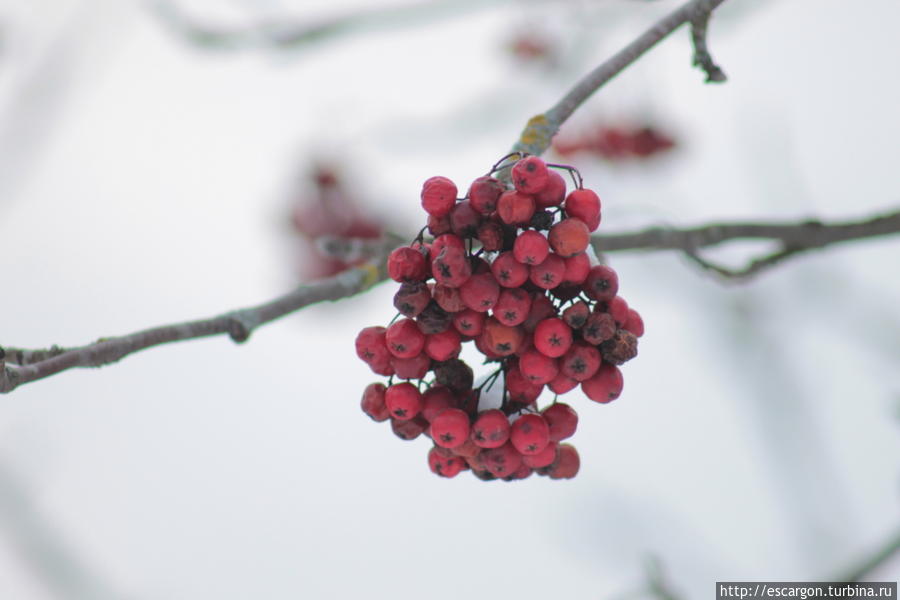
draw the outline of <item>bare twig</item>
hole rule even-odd
[[[837,223],[826,223],[816,220],[780,223],[723,223],[683,229],[656,227],[633,233],[595,235],[592,243],[597,253],[630,250],[680,250],[690,259],[705,268],[727,278],[736,279],[745,279],[800,253],[838,243],[900,233],[900,210],[867,219]],[[744,268],[732,269],[714,263],[699,256],[698,249],[740,239],[771,240],[779,243],[781,247],[777,251],[752,260]]]
[[[378,253],[373,255],[370,262],[330,277],[303,285],[284,295],[266,303],[233,311],[216,317],[162,326],[137,332],[120,337],[104,338],[85,346],[68,349],[54,347],[48,350],[10,349],[4,358],[0,357],[0,393],[8,393],[20,385],[41,379],[75,367],[98,367],[113,363],[130,354],[147,348],[166,343],[226,334],[235,342],[244,342],[256,328],[314,303],[345,298],[366,290],[386,278],[385,263],[388,252],[400,243],[396,237],[385,237]],[[14,363],[21,358],[23,364]]]
[[[686,23],[692,23],[696,35],[698,23],[701,27],[700,46],[697,46],[697,36],[694,37],[696,59],[698,49],[705,49],[705,29],[709,14],[725,0],[691,0],[657,22],[636,39],[585,76],[558,102],[546,112],[531,118],[514,146],[513,151],[539,155],[549,148],[552,138],[571,114],[595,92],[677,28]]]
[[[724,72],[714,61],[708,49],[706,38],[709,20],[711,15],[711,9],[698,8],[697,12],[691,20],[691,34],[694,51],[693,64],[703,69],[707,75],[706,83],[719,83],[724,82],[728,79]]]

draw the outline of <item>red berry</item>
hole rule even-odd
[[[385,403],[393,418],[400,420],[408,420],[417,416],[421,410],[423,402],[421,393],[412,383],[405,382],[403,383],[395,384],[387,388],[385,394]]]
[[[567,393],[579,385],[579,382],[569,377],[560,371],[555,378],[548,383],[547,386],[554,394],[562,395]]]
[[[449,457],[442,456],[434,447],[429,451],[428,458],[429,466],[432,472],[442,477],[450,478],[454,477],[465,468],[465,464],[463,459],[459,457]]]
[[[425,353],[421,353],[415,357],[409,358],[402,358],[392,357],[391,364],[395,371],[395,375],[402,379],[421,379],[426,376],[431,366],[431,358]]]
[[[468,197],[473,209],[484,215],[488,215],[496,210],[499,197],[506,189],[499,180],[489,176],[483,176],[474,180],[469,189]]]
[[[553,479],[570,479],[576,476],[580,467],[580,458],[575,448],[568,444],[560,444],[558,447],[558,456],[556,461],[548,468],[548,475]]]
[[[566,185],[564,178],[558,173],[552,170],[548,170],[548,180],[546,186],[539,193],[535,194],[535,200],[537,208],[548,208],[554,206],[559,206],[563,201],[565,197]]]
[[[541,321],[537,325],[534,332],[534,343],[537,350],[546,356],[551,357],[557,357],[561,356],[567,352],[572,344],[573,337],[571,328],[561,319],[557,318],[550,318]]]
[[[548,256],[550,249],[550,245],[546,237],[536,231],[528,230],[520,234],[516,239],[513,248],[513,256],[518,262],[529,265],[536,265],[542,263]]]
[[[366,362],[375,373],[387,376],[393,374],[393,367],[389,364],[392,356],[387,345],[386,336],[386,329],[383,327],[369,327],[363,329],[357,336],[355,344],[357,354],[359,358]]]
[[[431,423],[431,436],[435,444],[447,448],[454,448],[465,442],[468,438],[470,430],[469,419],[468,415],[462,410],[454,408],[448,408],[438,414]]]
[[[547,257],[542,263],[532,266],[529,277],[532,283],[544,289],[552,289],[558,286],[562,282],[565,272],[565,264],[563,258],[558,255],[551,253]]]
[[[473,457],[479,454],[482,448],[478,446],[471,439],[468,439],[460,445],[451,450],[452,454],[460,457],[469,458]]]
[[[556,359],[547,356],[535,349],[531,349],[521,354],[519,361],[519,369],[524,376],[531,382],[536,385],[541,385],[549,383],[557,376],[559,369]]]
[[[532,302],[531,294],[519,288],[508,288],[501,291],[497,302],[492,309],[492,313],[495,318],[502,323],[509,326],[515,326],[524,322],[529,314]]]
[[[628,317],[629,308],[627,302],[621,296],[617,296],[608,302],[607,312],[609,312],[618,326],[623,326]]]
[[[591,269],[590,260],[586,253],[582,253],[564,259],[565,265],[565,273],[563,279],[564,283],[574,284],[579,286],[583,284],[587,277]]]
[[[429,335],[445,331],[451,326],[452,318],[451,314],[443,310],[433,299],[420,314],[415,319],[418,328],[424,335]]]
[[[498,300],[500,292],[500,287],[492,273],[489,271],[485,273],[472,275],[460,288],[460,297],[467,308],[480,312],[485,312],[491,309],[495,305]]]
[[[504,237],[504,232],[503,227],[499,222],[492,220],[486,220],[480,224],[477,233],[477,237],[485,251],[492,252],[500,251],[503,247]]]
[[[540,192],[545,188],[548,182],[549,172],[545,162],[537,156],[528,156],[518,161],[513,167],[511,171],[511,178],[516,189],[522,193],[533,194]]]
[[[517,470],[512,474],[502,478],[505,481],[512,481],[524,479],[530,476],[534,471],[533,469],[524,463],[524,457],[522,457],[523,462]]]
[[[529,314],[523,326],[526,331],[533,332],[539,322],[550,317],[556,316],[557,312],[550,299],[545,294],[536,294],[533,298]]]
[[[582,338],[590,344],[597,345],[613,337],[616,331],[616,326],[614,321],[610,314],[605,313],[592,313],[588,318],[581,330]]]
[[[598,265],[591,269],[585,282],[583,288],[588,297],[594,300],[607,302],[616,296],[619,287],[617,274],[611,267],[604,265]]]
[[[479,455],[479,461],[490,473],[496,477],[504,477],[514,473],[519,469],[522,464],[522,458],[520,453],[508,442],[497,448],[484,449]]]
[[[465,305],[460,296],[460,292],[459,288],[454,288],[441,284],[435,284],[432,290],[431,294],[437,304],[444,310],[449,313],[455,313],[464,309]]]
[[[535,384],[524,376],[517,365],[510,365],[505,373],[505,382],[510,401],[518,405],[527,406],[535,402],[543,390],[543,385]]]
[[[525,332],[521,327],[504,325],[495,318],[491,317],[486,320],[482,336],[487,346],[491,351],[500,356],[508,356],[514,354],[520,349],[525,337]]]
[[[432,215],[429,215],[427,221],[427,227],[430,234],[436,237],[450,232],[451,228],[449,214],[442,217],[436,217]]]
[[[428,422],[423,419],[420,415],[414,418],[407,420],[401,420],[394,418],[391,419],[391,426],[392,430],[397,437],[406,440],[413,440],[423,433],[428,427]]]
[[[445,386],[441,385],[433,385],[422,394],[423,401],[422,408],[420,413],[422,417],[430,423],[446,408],[457,408],[457,401],[451,390]]]
[[[507,417],[503,412],[498,409],[492,409],[481,412],[471,427],[470,439],[477,445],[482,448],[493,448],[501,446],[508,440],[510,429],[510,425]]]
[[[413,318],[422,312],[431,300],[432,295],[427,284],[423,282],[404,282],[399,288],[394,297],[393,303],[395,308],[406,317]]]
[[[596,373],[602,362],[600,351],[595,347],[587,343],[578,341],[574,343],[567,353],[562,358],[560,366],[560,371],[567,376],[579,382],[589,379]]]
[[[451,211],[450,218],[451,230],[457,235],[464,238],[472,238],[476,236],[480,222],[482,217],[471,205],[469,201],[465,200],[456,204]]]
[[[570,437],[574,434],[577,428],[578,418],[576,411],[569,405],[562,403],[554,403],[542,411],[542,415],[549,425],[549,436],[551,441],[557,442]]]
[[[536,454],[523,456],[523,464],[535,469],[539,468],[548,467],[556,461],[558,456],[558,443],[551,440],[543,450]]]
[[[596,193],[588,189],[576,189],[569,194],[565,201],[564,207],[565,213],[568,217],[574,217],[579,219],[585,223],[590,231],[595,231],[599,226],[601,219],[601,206],[599,198]]]
[[[519,453],[525,455],[536,455],[546,448],[550,441],[549,436],[549,426],[541,415],[530,413],[523,415],[511,424],[510,435],[510,442]]]
[[[450,328],[443,332],[430,335],[426,337],[424,349],[426,354],[435,361],[441,362],[457,357],[461,350],[461,341],[459,333],[454,328]]]
[[[431,256],[434,258],[438,256],[444,249],[450,247],[465,253],[466,248],[464,241],[458,236],[452,233],[449,233],[438,236],[431,245]]]
[[[448,246],[441,250],[432,263],[432,274],[436,282],[451,287],[458,288],[468,280],[472,273],[471,264],[464,250],[462,250]]]
[[[548,237],[550,245],[556,253],[565,258],[569,258],[581,254],[587,249],[590,239],[590,233],[585,223],[576,218],[565,218],[551,228]]]
[[[591,314],[591,310],[587,303],[583,301],[578,301],[567,308],[563,311],[562,318],[571,329],[579,329],[584,325]]]
[[[633,309],[628,309],[628,316],[622,328],[640,338],[644,333],[644,323],[639,313]]]
[[[453,317],[453,327],[462,335],[470,338],[475,337],[481,334],[486,317],[485,313],[474,311],[470,309],[466,309],[456,313]]]
[[[364,413],[377,422],[381,422],[390,418],[390,412],[387,408],[385,402],[385,395],[386,387],[380,383],[371,383],[365,389],[361,401],[361,407]]]
[[[499,284],[504,287],[509,288],[518,288],[528,280],[530,271],[528,267],[515,259],[513,252],[504,252],[496,257],[491,266],[492,273]]]
[[[445,177],[435,176],[426,180],[423,186],[421,194],[421,203],[426,212],[435,217],[439,218],[448,215],[456,202],[457,194],[457,187],[452,181]]]
[[[603,360],[614,365],[620,365],[637,356],[638,350],[638,344],[637,337],[632,333],[624,329],[617,330],[612,338],[603,342],[599,347]]]
[[[609,364],[602,364],[594,376],[587,380],[582,382],[581,387],[586,396],[592,400],[599,403],[607,403],[612,401],[619,397],[623,388],[623,378],[621,372],[616,366]]]
[[[411,358],[417,356],[422,351],[425,341],[425,336],[420,330],[415,321],[407,318],[403,318],[392,324],[386,331],[385,338],[389,352],[399,358]]]
[[[497,207],[497,214],[503,222],[509,225],[524,225],[529,223],[535,211],[535,202],[533,196],[514,190],[510,190],[502,194],[498,200]]]
[[[463,394],[471,391],[474,378],[473,370],[463,361],[459,359],[452,359],[439,363],[434,368],[435,380],[438,384],[447,386],[453,391],[459,394]]]
[[[416,281],[423,281],[427,276],[427,264],[425,256],[419,250],[409,247],[402,247],[394,249],[389,256],[387,264],[389,277],[397,282]]]

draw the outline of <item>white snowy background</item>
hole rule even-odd
[[[260,329],[241,347],[219,337],[151,349],[100,370],[73,370],[0,396],[0,599],[511,598],[609,599],[646,596],[648,561],[658,560],[671,587],[685,599],[711,597],[716,580],[827,580],[836,578],[900,528],[900,237],[844,245],[790,261],[748,285],[721,285],[673,253],[612,254],[628,302],[642,312],[647,328],[638,359],[626,365],[624,395],[608,407],[574,396],[581,420],[575,439],[583,464],[576,480],[481,483],[469,474],[442,481],[426,469],[427,439],[403,442],[359,412],[360,392],[374,377],[352,352],[357,330],[392,318],[392,283],[340,304],[313,307]],[[547,108],[578,78],[678,3],[667,1],[438,2],[432,15],[388,18],[292,51],[203,49],[179,36],[143,3],[125,0],[6,0],[0,3],[0,346],[74,345],[155,325],[212,315],[274,297],[296,284],[294,242],[287,222],[299,174],[318,156],[339,156],[357,194],[409,232],[422,220],[417,195],[423,179],[441,173],[464,186],[507,150],[528,117]],[[583,174],[604,201],[603,230],[616,231],[663,223],[689,225],[724,219],[855,218],[888,210],[900,201],[900,84],[897,73],[899,4],[892,0],[851,3],[838,0],[728,1],[712,19],[710,48],[731,79],[724,85],[703,85],[703,73],[691,68],[688,32],[681,30],[606,87],[574,116],[576,125],[596,118],[647,118],[664,124],[679,138],[678,150],[647,163],[619,166],[586,161]],[[184,1],[178,6],[201,21],[231,26],[285,14],[300,22],[379,6],[375,1]],[[557,70],[519,64],[502,49],[515,30],[534,27],[559,34],[564,50]],[[760,246],[747,244],[713,253],[735,264]],[[871,576],[896,581],[900,567],[896,559]]]

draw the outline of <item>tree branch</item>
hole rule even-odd
[[[549,148],[552,139],[562,125],[591,95],[643,55],[647,51],[683,24],[692,23],[692,35],[695,47],[694,61],[707,71],[707,81],[711,81],[710,65],[718,69],[713,63],[706,46],[706,28],[711,12],[726,0],[691,0],[657,22],[636,39],[585,76],[558,102],[546,112],[531,118],[511,151],[540,155]]]
[[[724,72],[714,61],[708,49],[706,37],[708,25],[711,14],[711,9],[698,9],[691,21],[691,34],[694,51],[693,64],[703,69],[707,75],[706,83],[719,83],[724,82],[728,79]]]
[[[597,253],[630,250],[681,250],[691,261],[728,279],[746,279],[791,257],[806,251],[844,242],[900,233],[900,210],[863,220],[834,223],[824,223],[818,220],[777,223],[723,223],[683,229],[656,227],[633,233],[597,235],[593,237],[592,245]],[[743,268],[733,269],[716,264],[699,256],[698,249],[738,239],[751,239],[777,241],[781,247],[775,252],[753,259]]]
[[[0,353],[0,393],[7,393],[19,386],[76,367],[98,367],[113,363],[128,355],[141,350],[166,343],[226,334],[237,343],[245,341],[256,328],[314,303],[345,298],[364,291],[386,278],[386,259],[388,252],[401,243],[395,236],[387,236],[368,263],[344,271],[334,276],[305,284],[286,294],[266,303],[233,311],[216,317],[162,326],[133,333],[119,337],[103,338],[85,346],[67,349],[54,346],[47,350],[31,350],[12,348]]]
[[[875,550],[871,555],[866,556],[859,564],[834,581],[853,582],[861,581],[871,573],[886,563],[892,558],[900,553],[900,529],[894,531],[888,540],[880,547]]]

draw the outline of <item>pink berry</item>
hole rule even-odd
[[[569,405],[562,403],[554,403],[542,411],[542,415],[549,425],[549,436],[551,441],[558,442],[572,436],[576,432],[578,421],[578,417],[576,411]]]
[[[377,422],[381,422],[390,418],[390,412],[387,408],[385,402],[385,395],[386,387],[380,383],[371,383],[365,389],[361,401],[361,407],[364,413]]]
[[[529,265],[536,265],[542,263],[547,257],[550,250],[550,246],[546,237],[536,231],[529,230],[521,233],[516,239],[513,248],[513,255],[518,262]]]
[[[482,448],[495,448],[503,445],[509,439],[510,425],[507,417],[503,412],[498,409],[491,409],[481,412],[472,426],[470,436],[473,442],[478,446]]]
[[[389,352],[399,358],[411,358],[417,356],[423,349],[425,342],[425,336],[420,330],[415,321],[407,318],[402,318],[392,324],[386,331],[385,338]]]
[[[549,436],[549,426],[541,415],[530,413],[523,415],[512,424],[510,431],[510,442],[519,453],[525,455],[536,455],[546,448],[550,441]]]
[[[425,181],[421,194],[421,199],[422,205],[426,212],[431,215],[438,218],[448,215],[452,209],[456,201],[457,195],[457,187],[452,181],[445,177],[435,176]]]
[[[549,177],[549,171],[544,161],[540,158],[536,156],[528,156],[518,161],[513,167],[511,171],[511,177],[516,190],[523,193],[532,194],[540,193],[547,185]]]
[[[582,382],[581,387],[586,396],[592,400],[599,403],[607,403],[612,401],[619,397],[623,388],[623,378],[621,372],[615,365],[603,363],[593,377]]]
[[[571,329],[561,318],[550,318],[541,321],[537,325],[534,332],[534,343],[537,350],[546,356],[555,358],[563,355],[568,351],[572,344],[573,338]]]
[[[558,286],[563,280],[565,273],[565,264],[563,258],[556,254],[550,253],[542,263],[532,266],[529,277],[532,283],[544,289],[552,289]]]
[[[463,459],[455,456],[447,457],[443,456],[436,448],[432,448],[429,452],[428,459],[429,466],[432,472],[442,477],[450,478],[454,477],[465,468],[465,463]]]
[[[410,420],[418,415],[422,407],[422,395],[415,386],[407,382],[395,384],[387,388],[385,394],[385,403],[393,418],[400,420]]]
[[[644,333],[644,323],[639,313],[633,309],[628,309],[628,316],[623,326],[623,328],[638,337],[641,337]]]
[[[431,436],[435,444],[447,448],[454,448],[464,443],[468,438],[470,431],[469,418],[467,414],[460,409],[454,408],[448,408],[438,414],[431,423]]]

